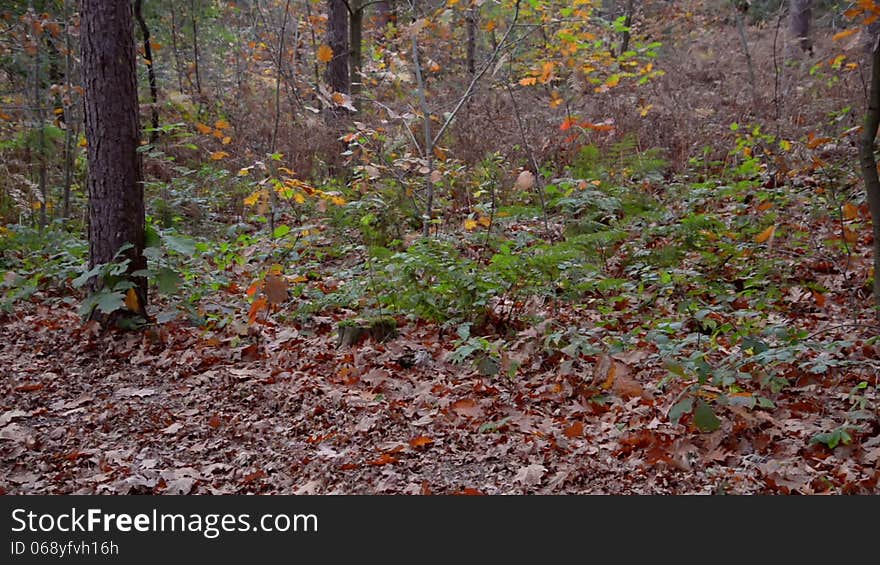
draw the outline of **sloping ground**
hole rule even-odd
[[[449,345],[431,326],[406,326],[394,342],[336,349],[331,319],[317,319],[311,328],[265,326],[240,342],[185,328],[98,336],[71,314],[38,307],[1,317],[0,488],[5,493],[193,494],[270,493],[518,494],[523,493],[745,493],[877,492],[880,458],[876,419],[847,446],[809,445],[810,437],[837,425],[850,406],[846,379],[822,376],[786,389],[773,410],[724,409],[721,428],[702,434],[690,424],[670,424],[666,415],[682,388],[656,389],[664,373],[650,344],[617,359],[582,357],[572,361],[543,351],[536,329],[521,331],[515,349],[524,361],[517,377],[484,377],[468,367],[444,362]],[[606,402],[594,402],[598,392]]]

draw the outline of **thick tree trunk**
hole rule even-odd
[[[873,295],[876,310],[876,314],[880,319],[880,178],[874,153],[874,144],[880,122],[880,43],[875,43],[872,59],[869,101],[860,146],[860,157],[861,171],[864,181],[872,219],[873,233],[874,272]]]
[[[812,54],[813,49],[811,41],[809,36],[812,16],[812,0],[791,0],[790,9],[790,30],[792,35],[796,40],[802,51]]]
[[[124,254],[130,261],[128,273],[147,268],[143,252],[145,241],[145,220],[141,160],[139,152],[140,136],[132,11],[131,3],[126,0],[82,0],[81,9],[82,25],[81,38],[88,168],[90,267],[111,262],[119,249],[128,242],[134,246]],[[135,314],[143,315],[147,299],[147,283],[144,277],[129,277],[134,284],[137,301],[127,300],[127,308]],[[93,290],[99,289],[103,281],[95,280]]]
[[[349,14],[344,0],[328,0],[328,24],[326,43],[332,49],[333,57],[329,62],[325,74],[325,81],[333,92],[350,93],[348,32]]]
[[[151,42],[150,37],[150,32],[142,13],[142,0],[135,0],[134,5],[134,14],[142,33],[143,44],[145,63],[147,68],[149,88],[151,101],[150,109],[151,121],[151,130],[149,134],[149,139],[150,143],[155,143],[157,137],[159,125],[157,80],[154,70],[154,66]]]

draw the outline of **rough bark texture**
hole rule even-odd
[[[869,101],[860,146],[860,163],[871,214],[873,229],[874,273],[873,294],[878,317],[880,317],[880,178],[874,153],[874,144],[880,122],[880,44],[875,44],[872,59]]]
[[[328,0],[328,26],[326,42],[333,52],[333,59],[328,63],[325,75],[325,80],[332,91],[346,93],[350,92],[348,26],[349,14],[344,0]]]
[[[82,30],[82,64],[85,89],[84,100],[88,166],[90,266],[111,262],[122,244],[130,243],[135,246],[125,254],[130,259],[129,272],[147,267],[143,252],[145,241],[145,220],[141,160],[138,150],[140,139],[132,13],[131,3],[126,0],[81,0]],[[137,314],[142,314],[147,296],[147,283],[143,277],[131,277],[139,301]],[[102,281],[95,281],[96,289]]]
[[[812,54],[812,44],[809,35],[812,16],[812,0],[791,0],[790,11],[790,30],[792,35],[797,41],[802,51]]]

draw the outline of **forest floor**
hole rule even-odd
[[[702,434],[692,425],[670,424],[668,414],[682,387],[657,388],[665,370],[647,348],[600,360],[596,367],[558,367],[559,359],[542,354],[536,329],[521,331],[516,342],[524,363],[517,378],[486,377],[445,361],[449,346],[433,326],[409,325],[395,341],[337,348],[331,319],[317,319],[310,328],[266,325],[241,344],[191,328],[164,326],[155,331],[100,335],[72,313],[50,312],[43,306],[0,317],[0,366],[5,374],[0,384],[0,490],[6,493],[193,494],[254,493],[338,494],[709,493],[756,493],[875,492],[880,472],[880,436],[852,431],[855,441],[832,450],[809,439],[835,425],[852,405],[847,379],[820,375],[788,388],[771,411],[727,406],[718,430]],[[599,403],[588,392],[598,376],[606,393]],[[857,352],[878,358],[875,346]]]

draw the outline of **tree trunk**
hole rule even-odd
[[[142,13],[142,0],[135,0],[134,5],[134,15],[139,25],[142,34],[145,63],[147,68],[149,88],[151,100],[150,110],[151,118],[151,130],[149,133],[149,143],[155,143],[157,137],[159,125],[158,102],[158,93],[156,76],[154,70],[153,57],[150,36],[150,32]]]
[[[350,17],[349,37],[350,49],[350,63],[351,93],[353,97],[359,93],[361,85],[362,53],[362,42],[364,9],[360,0],[350,0],[350,6],[352,10]]]
[[[472,6],[467,11],[465,16],[466,22],[467,41],[466,46],[466,66],[468,74],[472,77],[476,74],[476,51],[477,25],[479,6]]]
[[[344,0],[328,0],[328,24],[326,43],[332,49],[333,57],[328,63],[325,73],[325,81],[333,92],[350,93],[348,32],[349,14]]]
[[[874,271],[873,296],[877,317],[880,318],[880,178],[874,153],[874,144],[880,122],[880,42],[874,44],[872,59],[870,89],[868,106],[860,146],[860,159],[861,171],[864,181],[872,219],[873,233]]]
[[[193,50],[194,58],[193,62],[194,66],[195,84],[197,94],[201,95],[202,92],[199,65],[200,54],[198,37],[197,14],[200,3],[196,0],[191,0],[191,21],[193,36]]]
[[[124,254],[130,260],[128,273],[147,268],[143,252],[145,241],[145,219],[141,159],[138,150],[140,139],[132,10],[131,3],[126,0],[81,0],[82,29],[81,33],[85,120],[87,147],[89,206],[89,266],[112,262],[118,250],[127,242],[134,246]],[[145,316],[144,308],[147,301],[147,282],[145,277],[129,276],[137,300],[126,300],[126,309],[133,314]],[[104,281],[92,281],[92,290],[99,290]]]
[[[790,30],[793,37],[797,40],[798,44],[802,51],[807,53],[812,54],[813,50],[812,44],[809,36],[812,16],[812,0],[791,0],[790,9]]]

